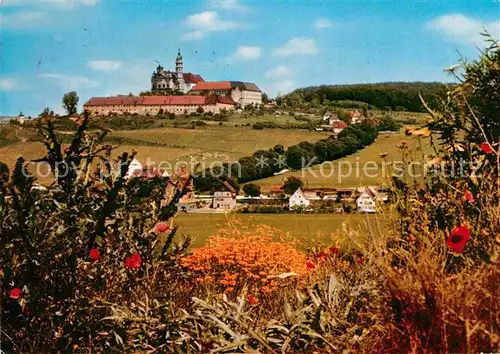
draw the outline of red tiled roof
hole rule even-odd
[[[195,85],[192,89],[191,91],[197,91],[216,90],[228,90],[232,89],[231,82],[227,81],[223,81],[221,82],[200,82]]]
[[[283,187],[280,185],[273,185],[269,186],[269,192],[272,193],[281,193],[283,191]]]
[[[356,117],[357,118],[361,117],[362,115],[359,111],[355,110],[356,111],[348,111],[347,114],[349,116],[352,118]]]
[[[146,105],[203,105],[207,103],[205,96],[143,96],[143,101],[139,104]]]
[[[234,194],[236,192],[234,188],[226,181],[225,181],[222,183],[225,188],[230,192]]]
[[[208,96],[192,95],[187,95],[183,96],[128,96],[106,97],[93,97],[83,106],[98,106],[121,105],[212,105],[219,103],[233,105],[234,101],[230,97],[213,95]]]
[[[207,104],[205,96],[133,96],[117,96],[115,97],[94,97],[84,104],[84,106],[97,106],[120,105],[202,105]]]
[[[227,96],[218,96],[218,102],[222,104],[234,105],[234,101],[231,97]]]
[[[334,121],[332,125],[334,129],[343,129],[347,127],[348,125],[344,121],[338,120],[339,121]]]
[[[197,74],[187,73],[183,73],[184,81],[187,83],[195,83],[204,82],[204,80],[201,76]]]

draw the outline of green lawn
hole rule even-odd
[[[193,247],[199,247],[205,244],[206,239],[210,236],[216,234],[219,229],[224,228],[227,222],[236,220],[243,226],[247,226],[250,230],[258,225],[267,225],[289,233],[293,237],[301,241],[302,246],[306,247],[317,241],[327,245],[333,243],[332,239],[345,239],[350,232],[353,239],[347,242],[354,244],[361,240],[361,234],[366,242],[367,234],[376,237],[387,228],[384,214],[369,215],[365,214],[226,214],[192,214],[180,213],[175,218],[175,222],[180,226],[179,233],[193,238]]]

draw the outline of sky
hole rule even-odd
[[[38,115],[46,106],[58,113],[63,113],[61,102],[63,94],[74,89],[80,95],[80,108],[90,97],[134,93],[151,89],[151,75],[159,61],[166,69],[175,70],[175,59],[179,47],[184,59],[184,71],[200,74],[207,81],[233,80],[254,82],[272,97],[300,87],[325,84],[368,83],[394,81],[452,81],[451,77],[443,69],[455,64],[462,58],[473,60],[485,43],[479,34],[485,26],[495,39],[500,33],[500,0],[453,0],[443,1],[419,0],[290,1],[192,0],[177,1],[167,0],[40,0],[36,1],[0,0],[0,71],[0,115]]]

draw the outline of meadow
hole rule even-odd
[[[343,244],[356,247],[357,243],[366,241],[368,237],[375,237],[388,229],[387,217],[384,213],[372,215],[364,214],[196,214],[180,213],[175,216],[175,221],[179,226],[178,235],[192,237],[192,247],[196,248],[204,245],[208,237],[217,234],[218,230],[225,227],[229,224],[238,224],[242,229],[253,230],[264,225],[274,228],[289,234],[289,236],[298,241],[301,248],[305,249],[319,243],[325,245],[332,244],[342,236]],[[352,239],[346,239],[345,235],[350,235]]]
[[[426,156],[430,156],[434,153],[430,145],[429,138],[422,138],[422,148],[417,138],[405,136],[402,130],[399,134],[380,134],[374,143],[351,155],[333,162],[320,165],[314,165],[310,169],[290,172],[255,181],[253,183],[260,185],[263,191],[267,191],[271,185],[280,185],[288,176],[296,176],[303,180],[305,187],[311,188],[328,187],[356,187],[370,185],[390,185],[389,173],[387,168],[383,168],[383,162],[390,163],[396,161],[402,161],[402,152],[398,147],[402,141],[407,141],[409,149],[404,151],[415,159],[420,158],[422,150]],[[363,173],[363,166],[367,167],[367,173]],[[383,159],[380,154],[387,154]]]

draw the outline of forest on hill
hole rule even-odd
[[[296,105],[299,103],[314,103],[327,106],[336,106],[343,101],[357,102],[366,104],[370,108],[374,108],[398,111],[426,112],[420,99],[419,94],[424,98],[431,108],[438,107],[441,98],[445,97],[446,93],[450,88],[450,84],[434,82],[389,82],[385,83],[344,85],[326,85],[302,88],[295,90],[279,99],[288,105]]]

